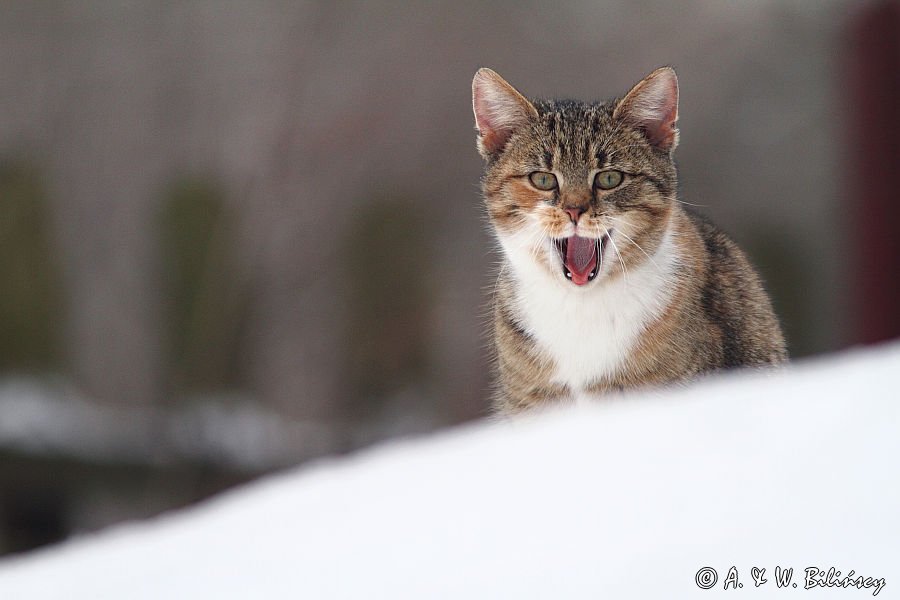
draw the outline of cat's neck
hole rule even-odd
[[[647,327],[662,315],[670,303],[680,257],[674,223],[670,223],[657,249],[637,264],[621,266],[617,254],[611,253],[609,259],[615,261],[605,277],[583,288],[556,277],[520,253],[507,254],[509,300],[524,329],[535,339],[539,346],[556,364],[555,382],[567,385],[576,393],[592,383],[610,377],[621,367]]]

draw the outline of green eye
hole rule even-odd
[[[554,174],[547,172],[535,171],[529,175],[530,181],[534,187],[540,190],[545,191],[554,190],[557,186],[557,180]]]
[[[609,170],[607,171],[602,171],[597,174],[595,178],[595,186],[601,189],[606,190],[612,189],[622,184],[623,176],[622,172],[613,170]]]

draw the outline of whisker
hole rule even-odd
[[[701,208],[707,208],[708,206],[709,205],[704,205],[691,203],[681,200],[677,198],[671,198],[675,201],[682,204]]]
[[[627,240],[639,249],[654,265],[658,269],[662,270],[652,257],[634,240],[620,229],[616,230]],[[609,216],[610,220],[618,221],[628,226],[631,226],[631,224],[623,219],[615,217]]]
[[[647,258],[658,270],[663,270],[658,264],[641,246],[626,234],[619,230],[618,230],[621,235],[628,241],[638,248]]]
[[[610,243],[612,243],[615,251],[619,259],[622,266],[623,272],[623,277],[625,286],[627,287],[627,269],[625,265],[624,259],[608,230],[605,226],[601,224],[606,232],[606,235],[609,239]]]
[[[533,245],[532,245],[530,254],[536,262],[540,262],[541,257],[540,252],[549,236],[549,224],[543,223]]]

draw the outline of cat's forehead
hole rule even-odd
[[[593,167],[602,166],[610,147],[614,143],[617,132],[612,114],[614,107],[613,103],[588,103],[572,100],[538,100],[533,103],[539,115],[536,132],[539,137],[539,145],[545,150],[542,159],[546,167],[561,171],[580,174]]]
[[[555,117],[562,122],[583,123],[586,119],[601,118],[605,117],[610,118],[614,107],[614,102],[594,102],[590,103],[572,99],[537,99],[532,102],[541,117]]]

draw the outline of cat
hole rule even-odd
[[[478,149],[485,161],[482,189],[490,224],[501,249],[502,261],[493,296],[492,336],[498,376],[493,408],[502,415],[563,402],[581,402],[629,389],[683,382],[720,369],[777,365],[788,360],[784,336],[760,278],[736,244],[704,217],[686,209],[677,197],[677,178],[673,155],[678,142],[678,80],[672,67],[660,67],[638,83],[621,99],[597,103],[562,100],[528,100],[494,71],[482,67],[473,78],[473,97]]]

